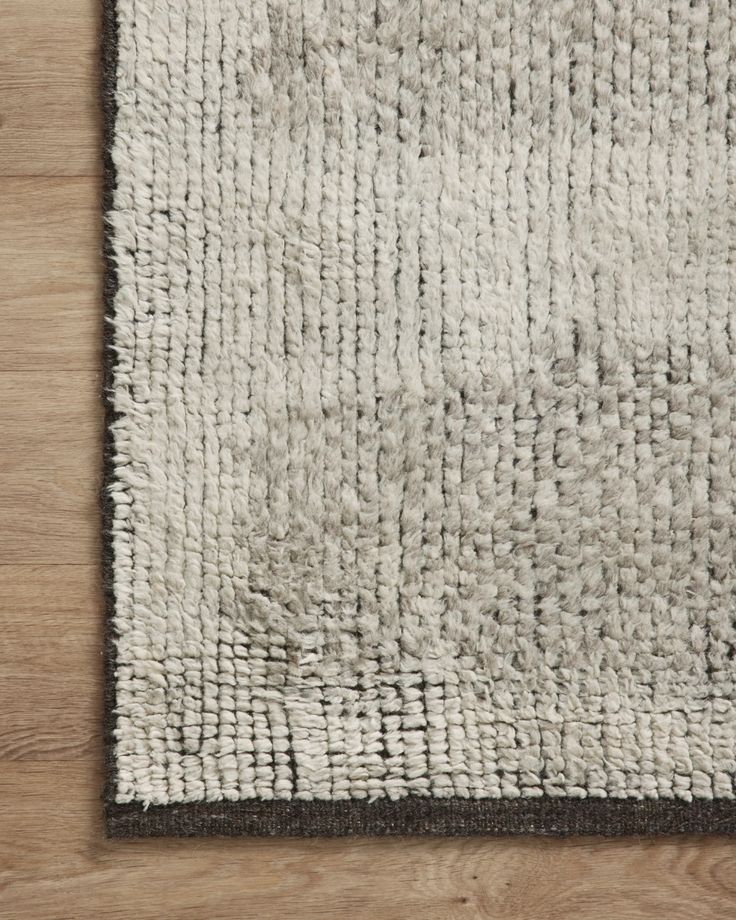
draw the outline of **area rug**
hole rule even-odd
[[[109,632],[107,648],[107,828],[110,835],[605,834],[736,831],[735,532],[736,8],[724,0],[178,0],[107,0],[105,32],[107,324],[105,534]]]

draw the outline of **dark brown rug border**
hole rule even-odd
[[[118,281],[111,230],[106,217],[112,209],[117,179],[112,153],[117,113],[116,92],[118,52],[117,0],[101,0],[101,91],[102,113],[102,167],[103,265],[104,269],[103,292],[103,323],[102,398],[104,413],[103,451],[100,502],[102,533],[102,584],[104,600],[104,686],[103,690],[104,712],[103,730],[104,746],[104,782],[103,797],[106,807],[114,802],[117,774],[115,761],[116,655],[113,621],[115,611],[113,526],[114,506],[109,490],[115,479],[113,424],[117,416],[111,395],[115,362],[112,328]],[[110,819],[106,813],[107,831],[112,834]]]
[[[539,836],[618,836],[689,834],[735,834],[734,805],[724,801],[705,801],[691,804],[678,801],[639,801],[623,799],[524,798],[505,800],[415,797],[398,800],[283,801],[251,801],[152,806],[146,810],[140,805],[109,805],[107,812],[108,835],[118,838],[172,836],[334,837],[351,836],[418,836],[422,835],[477,836],[530,835]]]
[[[114,748],[116,651],[112,624],[115,606],[112,530],[114,510],[108,488],[114,481],[114,446],[111,426],[116,417],[110,396],[115,359],[111,331],[117,282],[110,228],[104,221],[104,323],[103,396],[105,419],[101,505],[103,537],[102,565],[105,606],[104,738],[105,748],[105,826],[108,837],[120,838],[222,836],[291,837],[425,835],[472,836],[482,835],[607,836],[682,834],[686,833],[736,835],[736,803],[726,800],[700,800],[690,803],[677,800],[585,799],[546,796],[509,800],[409,797],[400,800],[272,801],[261,800],[157,806],[115,803],[116,771]],[[105,216],[112,207],[116,176],[111,154],[116,120],[115,86],[118,55],[117,0],[102,0],[103,208]]]

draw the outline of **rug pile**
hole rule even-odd
[[[107,330],[105,534],[109,632],[107,652],[108,832],[117,836],[168,834],[639,833],[736,830],[735,423],[736,8],[726,0],[559,0],[105,0]]]

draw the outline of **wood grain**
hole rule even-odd
[[[348,918],[355,920],[579,920],[654,918],[720,920],[736,916],[736,843],[715,837],[654,840],[417,839],[413,840],[175,840],[111,842],[103,838],[101,822],[101,655],[102,609],[98,564],[98,494],[101,416],[98,396],[101,314],[96,46],[98,0],[0,0],[3,52],[0,58],[0,263],[0,608],[3,624],[0,663],[0,917],[9,920],[81,920],[102,918],[195,920]]]
[[[0,57],[0,175],[66,176],[97,175],[101,173],[98,138],[99,95],[97,91],[96,73],[99,59],[99,0],[0,0],[0,31],[2,50]]]
[[[91,564],[100,557],[98,535],[98,497],[101,459],[100,436],[101,415],[99,401],[100,375],[96,372],[25,372],[0,372],[0,428],[5,434],[0,447],[0,561],[6,563]]]
[[[0,175],[0,200],[2,204],[0,228],[0,322],[3,332],[3,345],[0,351],[0,370],[98,370],[101,352],[100,277],[101,230],[99,216],[99,191],[97,179],[4,178]],[[0,150],[3,145],[0,128]]]
[[[99,753],[100,702],[102,683],[101,641],[102,625],[97,614],[99,607],[99,574],[97,565],[0,565],[0,608],[3,612],[2,642],[0,646],[0,711],[3,715],[0,736],[0,764],[13,759],[29,763],[89,755],[93,761]]]

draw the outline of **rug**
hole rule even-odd
[[[179,0],[105,0],[107,334],[106,371],[105,578],[108,602],[106,815],[110,835],[605,834],[736,831],[735,534],[736,9],[725,0]]]

